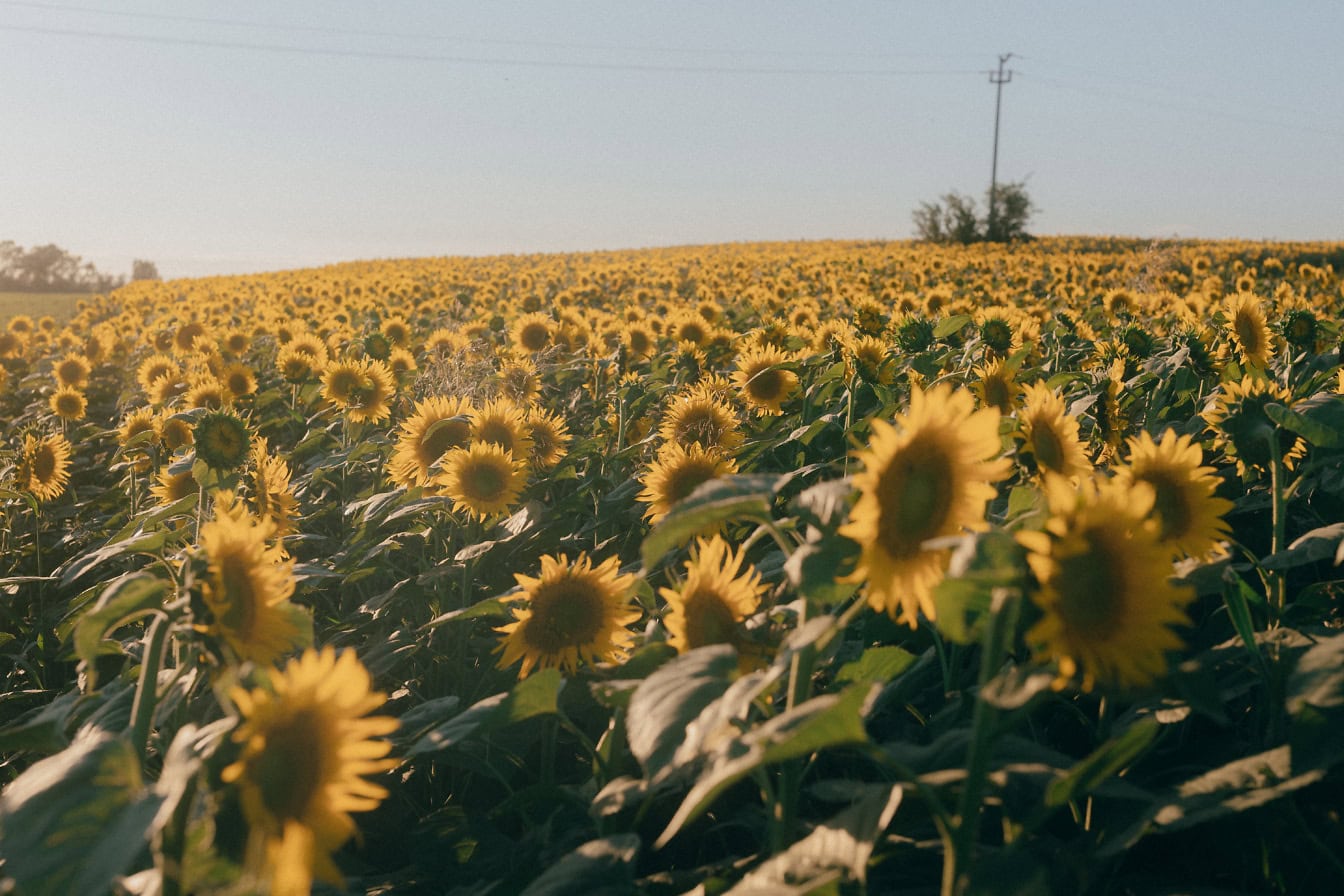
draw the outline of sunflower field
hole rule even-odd
[[[136,283],[81,303],[69,321],[15,315],[0,328],[0,892],[21,894],[854,894],[1328,893],[1344,891],[1344,245],[1052,238],[1006,247],[870,243],[744,244],[606,253],[382,261],[252,276]]]

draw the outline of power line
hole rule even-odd
[[[1033,78],[1033,83],[1039,83],[1053,88],[1105,97],[1142,105],[1166,108],[1210,117],[1221,118],[1280,129],[1295,130],[1331,137],[1344,139],[1344,132],[1281,121],[1273,121],[1193,104],[1175,102],[1136,96],[1119,92],[1075,85],[1055,78]]]
[[[1011,82],[1014,70],[1004,71],[1004,66],[1014,53],[999,54],[997,71],[988,72],[990,82],[996,86],[996,95],[992,169],[987,228],[989,239],[995,238],[995,217],[997,185],[997,160],[1002,89],[1003,84]]]
[[[331,26],[298,25],[178,14],[112,10],[68,4],[33,2],[29,0],[0,0],[0,5],[43,10],[206,25],[331,35],[409,40],[588,51],[673,53],[690,55],[765,56],[856,59],[861,58],[884,59],[971,59],[971,54],[893,53],[866,53],[768,50],[600,44],[511,39],[494,39],[467,36],[340,28]]]
[[[931,69],[923,70],[881,69],[841,69],[757,67],[701,66],[516,59],[454,55],[318,48],[289,45],[165,37],[137,34],[30,26],[0,25],[0,31],[22,32],[58,36],[86,37],[136,43],[201,47],[329,57],[501,66],[581,70],[680,73],[780,75],[861,76],[882,77],[963,74],[976,74],[976,70]]]

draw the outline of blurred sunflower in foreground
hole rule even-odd
[[[931,621],[936,616],[931,591],[944,576],[950,554],[949,549],[926,550],[925,541],[986,528],[985,507],[996,494],[994,482],[1009,475],[1011,462],[1000,458],[999,411],[991,408],[975,410],[972,393],[941,384],[926,392],[917,387],[912,390],[909,410],[891,425],[875,419],[869,447],[855,454],[865,469],[853,478],[861,494],[840,534],[857,541],[862,549],[857,568],[845,581],[865,582],[869,605],[914,628],[920,611]]]
[[[1171,628],[1188,623],[1183,608],[1192,595],[1168,582],[1172,572],[1170,547],[1159,539],[1158,529],[1150,520],[1157,493],[1149,484],[1093,478],[1076,487],[1061,476],[1046,479],[1045,492],[1051,515],[1043,531],[1018,533],[1017,539],[1028,551],[1027,561],[1039,585],[1030,595],[1044,615],[1025,635],[1040,656],[1058,661],[1060,686],[1079,675],[1084,690],[1099,684],[1122,687],[1143,687],[1162,675],[1166,668],[1165,652],[1181,648],[1182,640]]]
[[[614,556],[595,566],[584,552],[571,565],[566,555],[541,557],[541,576],[534,578],[515,573],[526,607],[513,607],[515,621],[496,630],[504,636],[495,653],[500,653],[499,668],[506,668],[521,660],[520,678],[526,677],[534,668],[559,668],[573,674],[582,662],[594,663],[621,659],[635,638],[625,627],[639,619],[642,611],[630,605],[629,594],[636,577],[619,573],[619,560]]]
[[[271,670],[262,687],[251,690],[236,688],[230,693],[242,719],[231,739],[242,747],[238,759],[221,772],[223,782],[237,786],[244,815],[248,823],[247,867],[252,877],[267,881],[271,896],[308,896],[314,879],[340,886],[342,878],[330,854],[357,831],[350,813],[373,810],[388,794],[384,788],[364,778],[394,768],[396,760],[386,758],[391,746],[380,737],[397,730],[396,718],[367,715],[384,704],[384,694],[372,690],[370,675],[351,650],[338,655],[329,646],[320,652],[310,649],[281,670]]]

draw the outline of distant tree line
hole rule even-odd
[[[912,215],[918,239],[941,243],[1011,242],[1032,239],[1026,227],[1036,209],[1026,191],[1024,182],[995,184],[992,195],[986,190],[986,214],[981,215],[973,198],[954,192],[946,194],[936,203],[924,202]]]
[[[127,277],[102,273],[94,265],[54,244],[48,244],[27,249],[10,240],[0,241],[0,291],[48,292],[52,293],[73,292],[97,293],[110,291],[125,284]],[[159,279],[155,263],[146,260],[134,260],[130,280]]]

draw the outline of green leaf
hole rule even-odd
[[[1326,448],[1338,447],[1344,440],[1344,398],[1328,393],[1321,393],[1296,403],[1291,409],[1276,403],[1267,403],[1264,408],[1266,416],[1283,428],[1298,434],[1315,446]]]
[[[691,537],[734,519],[768,519],[775,491],[781,478],[773,475],[728,475],[701,484],[689,496],[678,502],[644,539],[641,548],[641,560],[645,569],[651,569],[665,554],[688,541]]]
[[[69,741],[65,733],[69,721],[80,699],[78,691],[71,691],[57,697],[49,703],[28,712],[0,729],[0,753],[23,750],[29,750],[41,753],[53,753],[66,747]]]
[[[589,841],[566,855],[536,878],[521,892],[520,896],[572,896],[576,894],[591,894],[595,896],[613,896],[634,891],[633,871],[640,844],[640,837],[632,832]]]
[[[811,699],[741,735],[723,746],[717,761],[702,775],[687,795],[655,845],[657,849],[665,845],[688,823],[701,815],[721,793],[761,766],[802,757],[829,747],[868,742],[863,716],[870,699],[879,689],[878,685],[857,684],[838,695],[830,694]]]
[[[521,721],[541,715],[553,715],[558,713],[558,696],[566,681],[557,669],[547,668],[521,681],[511,691],[497,694],[477,702],[445,723],[432,729],[417,740],[405,753],[406,758],[437,752],[456,746],[468,738],[483,735]]]
[[[738,669],[738,653],[729,645],[713,645],[695,649],[664,664],[638,685],[630,698],[626,721],[627,739],[631,752],[639,762],[647,779],[672,766],[673,755],[686,738],[687,726],[710,704],[727,690]]]
[[[1174,798],[1155,808],[1154,823],[1167,830],[1178,830],[1196,825],[1218,817],[1255,808],[1322,779],[1327,772],[1323,769],[1312,769],[1297,775],[1293,775],[1291,749],[1287,744],[1268,751],[1239,759],[1191,779],[1180,785]]]
[[[1337,523],[1311,530],[1295,540],[1288,548],[1265,558],[1259,564],[1263,569],[1278,570],[1295,568],[1329,558],[1339,566],[1340,551],[1344,549],[1344,523]]]
[[[840,580],[852,569],[861,549],[852,539],[831,535],[808,541],[794,549],[784,564],[784,570],[791,586],[815,605],[830,606],[844,601],[857,591],[857,584]]]
[[[59,571],[63,588],[67,587],[97,566],[111,559],[143,553],[152,555],[171,544],[188,541],[190,534],[189,530],[184,526],[181,530],[159,529],[138,534],[129,538],[106,545],[98,550],[87,552],[73,560]]]
[[[1294,670],[1288,681],[1286,704],[1289,713],[1296,715],[1309,705],[1321,710],[1337,708],[1344,704],[1344,634],[1338,634],[1322,640],[1299,657]]]
[[[934,328],[934,337],[939,340],[958,332],[972,322],[972,316],[961,314],[951,316],[939,321]]]
[[[1053,807],[1061,806],[1092,791],[1117,772],[1128,766],[1152,744],[1162,726],[1153,718],[1146,717],[1137,722],[1121,734],[1103,744],[1091,754],[1049,785],[1044,796],[1045,805]]]
[[[444,613],[421,626],[421,631],[429,631],[446,623],[456,621],[464,621],[477,618],[488,617],[503,617],[509,615],[509,602],[501,597],[486,599],[478,602],[469,607]]]
[[[826,529],[833,528],[847,516],[851,497],[854,493],[854,488],[850,477],[819,482],[803,490],[789,502],[790,510],[811,524]]]
[[[18,891],[31,896],[107,893],[118,876],[124,874],[147,846],[163,797],[144,789],[138,756],[128,741],[89,729],[62,752],[37,763],[8,785],[0,799],[0,852],[6,876],[12,877]]]
[[[1236,631],[1251,656],[1263,667],[1263,656],[1260,651],[1250,609],[1250,603],[1260,601],[1258,597],[1235,571],[1229,567],[1224,570],[1223,579],[1223,598]]]
[[[76,655],[86,663],[91,687],[97,687],[94,659],[99,655],[123,653],[121,645],[107,639],[107,635],[136,619],[160,610],[163,605],[163,595],[168,592],[169,584],[156,576],[146,573],[138,573],[117,580],[104,591],[95,605],[81,616],[74,630],[73,644]]]
[[[849,880],[865,883],[867,866],[878,838],[890,823],[902,799],[903,791],[901,785],[871,785],[865,788],[866,793],[848,808],[818,826],[782,853],[768,860],[741,880],[724,896],[770,896],[787,893],[809,893],[842,875]]]
[[[884,645],[867,648],[857,660],[847,663],[840,668],[836,676],[837,682],[846,684],[859,682],[874,683],[884,683],[893,679],[914,663],[917,658],[914,654],[895,646]]]

